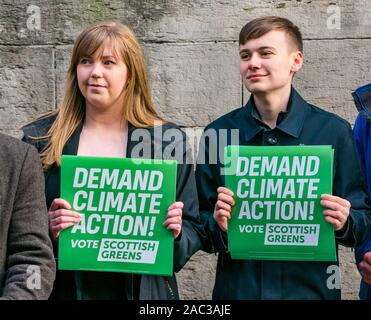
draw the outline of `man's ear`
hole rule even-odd
[[[301,69],[303,62],[303,53],[300,51],[296,51],[293,55],[293,62],[291,70],[292,71],[296,73],[297,72]]]

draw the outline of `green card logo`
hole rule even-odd
[[[176,161],[143,160],[138,164],[138,160],[109,158],[62,156],[61,196],[71,204],[73,209],[81,214],[81,221],[77,224],[61,233],[59,247],[59,268],[64,269],[127,272],[172,275],[173,238],[171,232],[162,226],[167,213],[167,208],[175,201]]]
[[[228,224],[228,235],[229,247],[232,257],[242,259],[285,260],[336,260],[333,227],[325,221],[322,213],[323,209],[320,203],[321,194],[327,193],[331,195],[332,185],[332,165],[333,151],[330,146],[300,146],[278,147],[246,147],[228,146],[225,151],[225,156],[231,159],[230,166],[225,169],[226,187],[234,191],[236,203],[232,210],[232,218]]]

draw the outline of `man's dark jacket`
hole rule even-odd
[[[16,139],[0,134],[0,298],[5,299],[48,299],[52,289],[55,276],[55,264],[52,249],[52,245],[48,233],[48,221],[44,190],[44,179],[39,156],[35,148]]]
[[[232,260],[228,251],[227,236],[218,226],[213,217],[213,213],[217,197],[217,187],[225,185],[225,179],[221,172],[222,165],[221,151],[225,144],[231,144],[231,129],[239,129],[239,144],[255,146],[292,145],[331,145],[335,151],[333,171],[333,195],[348,199],[352,205],[344,233],[335,233],[337,243],[353,247],[363,241],[371,224],[371,215],[367,212],[371,208],[366,204],[367,192],[355,148],[349,123],[339,117],[307,103],[293,88],[287,112],[279,114],[276,128],[271,129],[262,122],[251,97],[246,105],[219,118],[205,128],[204,135],[212,136],[209,130],[225,129],[226,135],[217,135],[218,139],[210,144],[209,139],[201,139],[198,158],[205,161],[197,164],[196,175],[200,206],[200,214],[210,241],[207,246],[208,252],[219,252],[216,280],[213,293],[213,299],[340,299],[339,279],[332,262],[298,262],[274,261]],[[217,155],[216,164],[210,164],[209,155]]]
[[[175,125],[169,122],[158,128],[140,129],[136,128],[129,123],[127,151],[126,157],[132,157],[155,158],[174,159],[178,160],[177,170],[176,201],[182,201],[184,204],[182,220],[182,233],[174,242],[174,272],[178,272],[195,252],[201,249],[204,233],[198,211],[198,201],[193,166],[186,158],[189,154],[189,147],[186,143],[186,135]],[[145,300],[162,299],[179,299],[175,275],[171,277],[147,275],[135,276],[131,274],[119,274],[100,272],[80,272],[58,271],[56,284],[53,291],[53,298],[60,299],[75,299],[77,294],[77,299],[97,299],[122,298],[133,299],[137,298]],[[54,117],[49,117],[36,121],[23,128],[25,141],[34,144],[40,152],[45,147],[46,141],[35,140],[31,138],[45,135],[54,121]],[[54,165],[45,172],[45,184],[47,204],[49,208],[53,199],[60,197],[60,167]],[[63,154],[68,155],[76,155],[82,126],[79,126],[75,131],[64,147]],[[112,292],[101,290],[109,282],[122,282],[122,289],[126,292]],[[88,293],[81,289],[82,285],[90,288]],[[55,254],[57,258],[57,246],[55,242]],[[137,285],[139,293],[135,293]],[[138,156],[137,151],[143,150]],[[115,290],[121,290],[119,285]],[[76,291],[76,282],[78,286]],[[162,134],[158,133],[162,130]]]

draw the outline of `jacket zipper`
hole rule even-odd
[[[175,296],[173,291],[171,287],[168,279],[166,279],[166,283],[168,287],[168,289],[170,293],[171,299],[174,300],[175,300]]]

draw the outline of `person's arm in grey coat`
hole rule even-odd
[[[5,273],[2,286],[2,299],[48,299],[52,289],[55,276],[55,262],[53,256],[51,241],[49,237],[47,211],[44,192],[44,179],[39,156],[35,148],[19,142],[24,145],[16,146],[14,158],[22,164],[15,166],[17,172],[9,173],[9,180],[3,183],[13,183],[9,188],[9,198],[3,201],[11,214],[8,224],[6,250],[6,258]],[[8,160],[12,162],[12,157]]]

